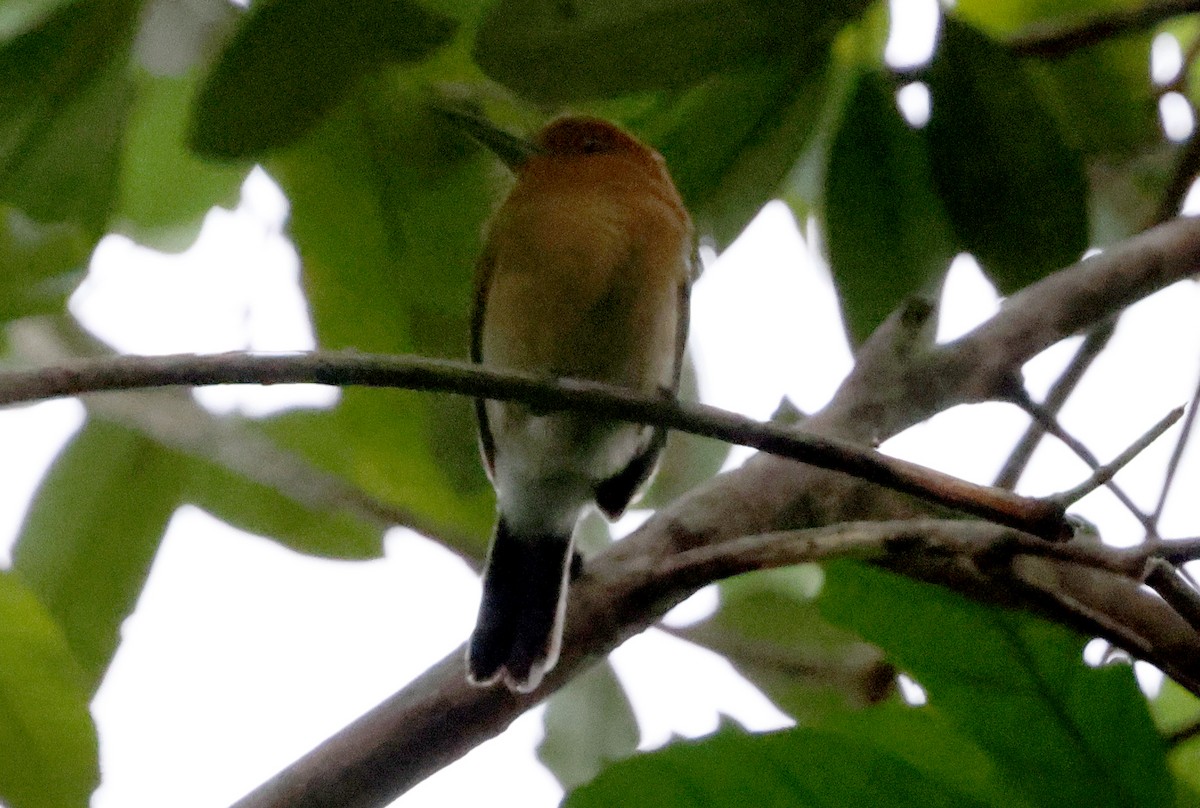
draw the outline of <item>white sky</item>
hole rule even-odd
[[[342,564],[303,557],[270,541],[235,531],[192,507],[174,517],[137,610],[123,628],[124,641],[92,708],[100,730],[104,781],[93,808],[211,807],[230,803],[411,679],[466,639],[474,618],[479,584],[461,562],[437,545],[399,530],[388,536],[386,559]],[[161,256],[114,237],[104,244],[71,307],[90,327],[121,350],[142,353],[309,349],[314,344],[296,284],[297,257],[281,234],[286,208],[277,188],[256,171],[236,212],[213,212],[198,244],[183,256]],[[785,393],[807,411],[822,406],[851,365],[826,269],[812,255],[783,205],[772,204],[707,272],[694,291],[693,336],[705,401],[759,418],[767,416]],[[1106,460],[1171,408],[1190,399],[1200,367],[1200,286],[1185,282],[1153,297],[1128,312],[1111,346],[1061,415],[1067,427]],[[717,656],[652,630],[620,647],[611,657],[639,713],[644,749],[662,744],[673,735],[706,735],[724,713],[756,729],[783,726],[788,720]],[[562,792],[530,753],[541,734],[540,708],[519,719],[508,732],[416,787],[398,803],[410,807],[478,804],[539,808],[556,804]],[[956,408],[887,442],[886,450],[979,482],[989,482],[1027,420],[1012,407],[998,404]],[[5,564],[28,498],[54,454],[81,421],[81,407],[70,400],[0,411],[0,442],[7,448],[0,486],[0,563]],[[970,259],[958,261],[947,284],[942,337],[962,333],[994,312],[999,301]],[[317,407],[337,394],[327,388],[283,388],[202,390],[197,397],[211,409],[265,412],[293,402]],[[1073,486],[1085,473],[1078,462],[1048,440],[1023,481],[1023,491],[1041,493]],[[1127,545],[1141,537],[1135,523],[1103,490],[1081,502],[1077,510],[1099,524],[1108,540]],[[1118,479],[1145,509],[1154,504],[1169,439],[1152,448]],[[1039,398],[1073,350],[1073,340],[1037,358],[1025,368],[1030,389]],[[1200,534],[1198,507],[1177,494],[1162,524],[1166,535]],[[1200,462],[1192,451],[1175,489],[1194,492],[1200,484]],[[714,603],[709,592],[679,610],[694,619]],[[921,60],[889,48],[889,62]]]

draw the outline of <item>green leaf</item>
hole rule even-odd
[[[383,557],[383,519],[369,523],[342,503],[328,502],[322,489],[333,486],[334,482],[314,478],[322,473],[310,468],[296,468],[293,475],[298,487],[309,485],[314,489],[312,502],[302,501],[265,482],[253,479],[232,469],[198,457],[181,458],[186,479],[181,499],[203,509],[225,522],[240,529],[275,540],[297,551],[322,557],[344,559],[367,559]]]
[[[655,752],[629,759],[604,770],[595,780],[570,794],[564,804],[568,808],[665,806],[822,806],[869,806],[884,808],[984,805],[960,790],[931,778],[898,755],[831,732],[803,729],[752,736],[734,728],[727,728],[697,742],[677,743]]]
[[[1158,696],[1150,701],[1151,714],[1156,724],[1164,733],[1168,734],[1193,726],[1200,718],[1200,699],[1190,692],[1170,679],[1164,679]]]
[[[267,163],[292,202],[291,232],[302,260],[303,282],[321,348],[463,358],[467,352],[473,267],[481,245],[481,226],[494,201],[496,166],[475,151],[469,159],[459,147],[461,135],[425,109],[425,85],[415,79],[410,85],[369,81],[354,99],[297,146]],[[349,389],[331,413],[293,413],[272,420],[270,432],[281,444],[305,455],[325,469],[341,475],[371,495],[458,531],[468,545],[458,549],[481,555],[494,517],[492,494],[480,464],[472,410],[469,400],[399,391]]]
[[[62,311],[69,296],[84,276],[90,245],[78,227],[63,223],[40,225],[15,209],[0,207],[0,293],[0,322],[32,315],[57,313]]]
[[[860,0],[845,0],[841,3],[762,3],[751,0],[708,0],[699,3],[682,0],[628,0],[618,3],[588,0],[565,3],[542,0],[504,0],[493,5],[479,29],[474,50],[475,61],[490,77],[532,100],[549,104],[613,97],[637,91],[686,88],[708,77],[741,69],[796,65],[822,52],[841,25],[859,15],[869,4]]]
[[[1146,703],[1128,666],[1090,668],[1082,662],[1084,639],[1061,627],[1023,613],[975,604],[954,593],[863,565],[842,562],[826,566],[826,586],[820,601],[824,615],[884,649],[898,666],[910,673],[927,690],[929,702],[954,727],[980,747],[1033,806],[1161,806],[1173,803],[1173,786],[1161,741],[1150,720]]]
[[[356,559],[381,557],[383,529],[403,519],[384,505],[373,501],[343,479],[319,469],[294,452],[286,451],[266,434],[274,424],[240,416],[212,414],[198,404],[188,389],[175,388],[135,392],[89,399],[87,412],[98,423],[117,425],[154,443],[178,463],[173,472],[181,482],[181,500],[198,506],[234,526],[278,541],[298,551],[326,557]],[[23,357],[43,363],[112,356],[107,347],[83,333],[73,323],[45,321],[35,328],[38,357]]]
[[[181,483],[178,459],[149,439],[112,423],[91,418],[55,461],[40,486],[26,517],[13,553],[13,571],[38,596],[61,625],[73,653],[82,668],[88,693],[96,690],[119,643],[119,626],[132,610],[141,591],[164,530],[180,499]]]
[[[766,203],[775,197],[816,130],[828,84],[828,48],[820,48],[799,66],[778,65],[754,70],[742,70],[713,76],[692,90],[663,99],[652,114],[636,119],[636,126],[661,152],[702,236],[713,239],[720,250],[732,242]]]
[[[137,88],[136,101],[131,110],[119,185],[120,191],[115,217],[118,229],[140,242],[164,249],[188,247],[198,233],[204,217],[214,205],[234,206],[240,187],[249,169],[248,165],[226,166],[200,160],[187,148],[186,131],[197,84],[195,77],[161,77],[139,70],[135,76]]]
[[[1088,155],[1126,155],[1162,142],[1163,138],[1158,119],[1157,92],[1151,83],[1147,66],[1150,62],[1151,36],[1147,34],[1101,44],[1052,62],[1030,62],[1029,68],[1051,113],[1055,115],[1063,132],[1074,148]]]
[[[843,735],[848,741],[885,751],[907,762],[931,779],[969,795],[981,803],[1009,808],[1026,808],[1030,805],[1015,789],[1014,783],[987,754],[957,730],[932,706],[912,707],[895,698],[868,709],[833,714],[821,723],[820,729]]]
[[[1200,699],[1170,679],[1164,679],[1159,696],[1150,702],[1151,710],[1156,723],[1167,737],[1181,730],[1190,730],[1200,719]],[[1174,744],[1169,751],[1169,764],[1178,781],[1179,800],[1180,807],[1200,804],[1200,735],[1193,734],[1191,737]]]
[[[920,292],[935,297],[955,252],[946,214],[934,190],[924,135],[908,126],[898,111],[891,82],[877,71],[862,72],[831,144],[825,190],[825,226],[831,270],[840,295],[844,316],[854,344],[861,344],[880,323],[907,298]]]
[[[88,710],[89,690],[59,626],[15,575],[0,570],[0,750],[0,801],[12,808],[84,808],[99,779],[97,734]]]
[[[881,700],[894,692],[895,671],[878,650],[843,628],[830,624],[818,611],[813,599],[821,584],[820,568],[810,565],[746,574],[720,583],[720,607],[710,618],[680,630],[681,635],[726,657],[744,677],[762,690],[772,701],[801,725],[810,725],[850,709],[858,709]]]
[[[347,98],[363,78],[386,64],[419,61],[451,39],[458,25],[453,19],[430,11],[412,0],[268,0],[256,4],[204,85],[196,106],[191,142],[198,153],[219,158],[254,158],[291,144],[311,130]]]
[[[960,243],[977,256],[1002,293],[1009,294],[1080,257],[1088,243],[1086,185],[1080,156],[1066,144],[1057,122],[1041,104],[1020,66],[1007,51],[963,23],[947,17],[941,41],[928,76],[933,109],[927,130],[934,179]]]
[[[452,410],[441,415],[442,422],[461,414],[461,420],[446,429],[456,429],[466,444],[457,460],[432,445],[437,435],[431,425],[439,420],[433,408],[456,402],[447,398],[400,391],[343,390],[341,403],[331,412],[291,412],[266,421],[263,426],[277,444],[301,455],[318,468],[341,478],[370,496],[412,515],[414,524],[432,526],[431,537],[451,541],[454,548],[474,558],[484,558],[494,519],[494,498],[480,464],[469,410]],[[463,488],[454,475],[478,475],[477,483]]]
[[[47,17],[63,6],[76,0],[7,0],[0,8],[0,40],[5,40],[34,28]]]
[[[1141,5],[1143,0],[961,0],[955,4],[956,13],[965,19],[972,21],[990,32],[1003,35],[1012,34],[1036,23],[1056,22],[1063,24],[1079,21],[1082,17]]]
[[[73,222],[81,225],[96,239],[101,234],[113,203],[125,118],[133,94],[124,68],[141,4],[135,0],[83,0],[58,9],[37,26],[0,47],[0,201],[18,207],[31,217],[41,222]]]
[[[1165,146],[1133,155],[1124,160],[1097,159],[1088,167],[1091,186],[1092,243],[1101,247],[1111,245],[1140,233],[1158,216],[1158,210],[1172,174],[1178,156],[1175,150]]]
[[[537,748],[537,757],[556,777],[565,790],[569,790],[591,780],[608,764],[628,757],[635,752],[640,736],[632,707],[610,663],[606,661],[591,668],[554,694],[549,702],[544,716],[545,736]]]
[[[1126,154],[1162,141],[1158,122],[1156,93],[1149,76],[1151,33],[1123,35],[1052,60],[1028,58],[1023,63],[1072,146],[1087,154]],[[1033,25],[1068,26],[1085,17],[1139,6],[1142,0],[1003,0],[965,0],[956,4],[955,15],[1002,39]]]

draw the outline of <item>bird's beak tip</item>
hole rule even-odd
[[[511,170],[515,172],[533,156],[542,152],[535,143],[511,133],[495,125],[480,114],[449,106],[435,105],[431,108],[493,153]]]

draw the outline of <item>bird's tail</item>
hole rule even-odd
[[[522,536],[512,533],[501,514],[490,549],[483,578],[483,592],[476,627],[467,646],[467,665],[470,682],[480,685],[490,685],[502,677],[511,690],[530,692],[539,685],[543,676],[557,661],[561,643],[566,601],[566,591],[572,553],[571,535]]]

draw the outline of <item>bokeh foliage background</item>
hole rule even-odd
[[[529,130],[563,109],[615,118],[662,151],[708,245],[724,249],[769,199],[784,199],[800,221],[819,221],[851,340],[858,343],[909,294],[936,294],[954,254],[970,251],[1004,294],[1150,225],[1170,192],[1181,149],[1162,137],[1148,65],[1152,35],[1168,29],[1194,54],[1195,20],[1176,16],[1052,58],[1014,42],[1033,26],[1069,25],[1083,14],[1132,7],[1128,0],[960,0],[944,20],[931,64],[898,72],[882,61],[889,11],[881,2],[778,3],[767,0],[260,0],[248,12],[220,0],[7,0],[0,8],[0,312],[5,366],[48,361],[21,336],[33,328],[53,337],[57,358],[109,352],[74,324],[65,306],[102,237],[116,232],[163,251],[185,249],[213,205],[232,205],[250,168],[261,164],[287,195],[308,305],[321,348],[464,357],[473,260],[501,179],[494,161],[432,111],[437,104],[471,107],[516,130]],[[683,634],[723,654],[799,723],[797,729],[758,736],[729,725],[714,737],[631,758],[639,736],[629,703],[609,666],[593,669],[551,700],[541,758],[569,788],[569,805],[775,804],[1068,806],[1200,804],[1199,744],[1166,747],[1154,722],[1173,729],[1196,715],[1195,701],[1170,683],[1150,708],[1127,666],[1089,668],[1080,660],[1085,639],[1026,615],[1001,612],[874,570],[843,564],[743,577],[723,585],[720,611]],[[299,551],[341,560],[377,557],[388,526],[411,525],[471,560],[482,557],[492,520],[492,495],[480,469],[467,402],[400,391],[344,390],[335,409],[294,411],[262,419],[210,415],[184,394],[161,392],[88,405],[88,421],[53,464],[30,507],[8,570],[0,571],[0,799],[15,808],[84,806],[98,781],[97,738],[87,707],[111,660],[171,513],[186,502]],[[717,472],[725,447],[676,435],[647,503],[658,505]],[[915,128],[897,110],[896,90],[923,81],[933,99],[929,123]],[[906,707],[893,686],[899,668],[926,687],[929,706]],[[168,412],[178,429],[155,428],[144,408]],[[1192,94],[1191,64],[1173,89]]]

